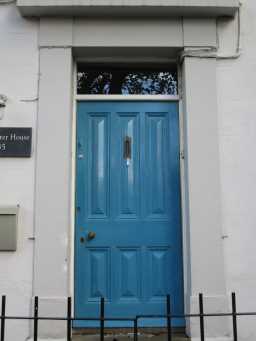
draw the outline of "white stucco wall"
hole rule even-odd
[[[219,61],[217,70],[219,130],[221,165],[222,199],[223,227],[224,233],[227,237],[223,240],[225,253],[227,284],[228,291],[235,291],[237,295],[237,309],[245,311],[256,311],[256,254],[255,250],[256,232],[256,211],[255,207],[256,197],[256,163],[255,159],[256,131],[256,89],[255,85],[256,73],[256,0],[244,0],[241,12],[241,57],[236,60]],[[243,335],[242,340],[256,340],[256,317],[252,318],[241,318],[238,326],[239,334]],[[227,34],[230,27],[228,25],[224,28]]]
[[[7,294],[7,314],[29,315],[32,292],[33,262],[33,241],[27,239],[33,236],[34,177],[35,154],[33,145],[32,159],[0,159],[0,205],[20,205],[18,236],[18,247],[16,252],[0,252],[0,295]],[[32,20],[27,21],[21,18],[14,4],[10,5],[0,4],[0,94],[5,94],[8,98],[4,119],[0,121],[0,126],[24,126],[36,128],[37,105],[38,61],[37,34],[37,22]],[[28,336],[28,322],[20,321],[16,322],[8,321],[6,325],[7,340],[20,341],[25,340]],[[35,134],[33,140],[35,145]]]
[[[223,239],[226,268],[226,280],[228,292],[235,291],[237,295],[237,310],[249,311],[256,310],[256,254],[255,250],[256,232],[256,211],[255,206],[256,180],[256,165],[254,147],[256,143],[256,93],[254,81],[256,77],[256,0],[244,0],[241,12],[241,58],[232,60],[217,60],[218,115],[221,169]],[[31,314],[30,305],[33,294],[33,241],[27,239],[34,235],[34,189],[36,126],[37,122],[38,72],[38,20],[21,18],[14,4],[0,4],[0,93],[7,95],[8,101],[4,119],[0,121],[0,126],[33,126],[33,150],[32,157],[28,159],[0,159],[0,205],[20,205],[18,248],[16,253],[0,252],[0,294],[7,294],[7,314]],[[219,26],[221,51],[226,54],[235,53],[236,36],[237,30],[234,22],[225,22]],[[7,322],[7,341],[25,340],[29,335],[28,322]],[[238,326],[242,341],[251,341],[256,339],[255,317],[251,318],[242,318]]]

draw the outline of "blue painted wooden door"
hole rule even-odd
[[[78,102],[77,134],[76,214],[75,263],[75,317],[99,317],[99,300],[102,295],[106,298],[106,317],[131,317],[142,314],[164,314],[166,310],[165,301],[166,294],[171,294],[173,311],[177,314],[183,313],[182,245],[181,229],[179,163],[179,143],[178,110],[177,103],[161,102],[104,102]],[[166,321],[150,319],[141,321],[143,326],[160,326]],[[74,324],[78,327],[93,326],[98,323],[79,321]],[[184,326],[183,319],[174,319],[173,326]],[[126,326],[131,324],[122,322],[111,322],[109,326]],[[88,235],[91,231],[93,239],[89,240]]]

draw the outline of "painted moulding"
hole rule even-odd
[[[213,0],[162,0],[159,6],[159,0],[125,0],[127,1],[119,0],[114,1],[108,0],[51,0],[18,0],[17,5],[22,15],[27,16],[101,16],[135,16],[139,17],[144,16],[187,16],[206,17],[229,16],[233,16],[239,7],[239,0],[223,0],[219,1]]]

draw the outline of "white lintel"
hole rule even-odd
[[[17,0],[17,5],[22,15],[27,16],[82,16],[88,17],[93,16],[127,16],[125,17],[134,16],[141,17],[149,16],[153,17],[162,16],[168,17],[179,16],[206,17],[229,16],[233,16],[239,7],[239,0],[161,0],[114,0],[55,0]]]

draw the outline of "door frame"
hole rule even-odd
[[[193,31],[188,44],[184,46],[184,34],[193,26],[200,27],[201,23],[198,19],[186,21],[186,32],[182,30],[183,21],[176,18],[170,21],[158,21],[152,26],[149,17],[138,21],[139,25],[143,22],[151,32],[155,32],[155,28],[164,34],[159,43],[159,35],[153,33],[148,40],[148,30],[142,30],[135,41],[127,23],[119,22],[120,30],[115,30],[115,23],[107,22],[112,33],[102,40],[103,24],[98,28],[96,18],[90,22],[96,30],[98,41],[96,45],[88,38],[80,35],[82,29],[86,29],[85,23],[80,26],[69,18],[65,18],[57,25],[46,18],[40,24],[39,55],[40,80],[38,91],[38,103],[36,131],[36,144],[34,222],[36,240],[34,258],[33,292],[39,293],[45,313],[59,312],[58,307],[66,308],[66,295],[73,295],[73,239],[74,227],[72,223],[73,217],[74,174],[72,164],[75,149],[73,135],[75,136],[75,126],[76,100],[75,88],[76,80],[76,61],[80,61],[107,64],[122,63],[126,64],[149,63],[167,66],[174,62],[178,64],[179,75],[181,152],[185,151],[181,164],[183,236],[184,290],[185,308],[187,312],[198,312],[198,292],[204,292],[205,305],[215,311],[221,306],[227,309],[229,304],[226,285],[224,246],[221,238],[223,234],[223,225],[221,213],[221,184],[218,118],[217,68],[217,58],[208,54],[196,55],[191,45],[198,41],[197,30]],[[208,335],[212,337],[228,335],[228,327],[214,320],[210,324]],[[205,23],[209,33],[201,44],[202,49],[217,43],[213,39],[214,22],[208,19]],[[194,337],[198,336],[199,321],[187,319],[186,327],[188,334]],[[57,322],[52,324],[47,336],[63,335]],[[56,262],[52,262],[53,253],[44,253],[46,246],[55,252]],[[50,270],[53,277],[53,284],[49,284],[46,279]],[[167,31],[173,27],[176,33],[170,37]],[[204,243],[199,243],[195,235],[200,235]],[[52,233],[51,241],[48,237]],[[52,218],[49,222],[49,213]],[[63,35],[63,29],[67,34]]]
[[[76,91],[77,87],[77,79],[76,77],[77,65],[75,61],[74,66],[74,82],[73,80],[74,87],[73,102],[72,125],[72,171],[71,206],[71,222],[72,226],[71,231],[71,243],[70,248],[71,258],[69,280],[70,290],[72,297],[74,297],[75,291],[75,244],[76,212],[75,208],[76,188],[76,157],[77,119],[77,103],[82,101],[84,102],[115,101],[119,102],[126,101],[147,101],[178,102],[179,131],[179,143],[180,165],[180,183],[181,205],[181,212],[182,254],[182,264],[183,286],[184,310],[186,305],[185,296],[187,281],[187,264],[184,252],[186,241],[185,227],[186,222],[185,215],[185,195],[184,197],[185,189],[185,172],[183,159],[184,141],[183,129],[184,127],[181,99],[179,95],[78,95]],[[73,299],[73,305],[72,310],[75,311],[75,304]],[[178,68],[178,78],[180,78],[180,71]]]

